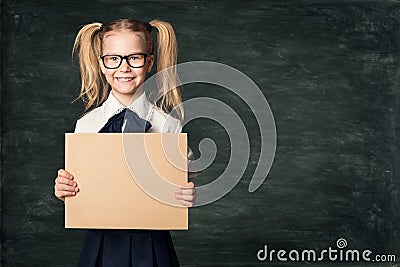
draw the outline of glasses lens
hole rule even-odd
[[[128,56],[127,60],[128,64],[132,67],[138,68],[143,66],[145,62],[145,56],[141,54],[135,54]]]
[[[121,61],[121,58],[117,56],[111,55],[109,56],[105,56],[103,60],[104,61],[104,65],[108,68],[116,68],[120,65]]]

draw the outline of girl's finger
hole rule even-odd
[[[67,196],[72,196],[76,195],[76,192],[64,191],[58,191],[58,194],[57,192],[56,196],[61,199],[62,198],[66,197]]]
[[[179,200],[193,201],[195,198],[195,196],[193,195],[185,195],[175,194],[175,198]]]
[[[192,207],[193,205],[193,203],[185,200],[180,200],[180,203],[185,206],[188,207]]]
[[[77,192],[79,191],[78,187],[71,186],[64,184],[60,184],[56,185],[56,187],[57,192],[58,191],[62,191]]]
[[[68,172],[67,171],[63,169],[59,169],[58,172],[58,176],[61,176],[69,179],[73,179],[73,175]]]
[[[195,189],[181,189],[180,192],[180,194],[185,195],[194,195],[195,193]]]
[[[194,183],[192,182],[190,182],[186,184],[179,187],[175,192],[176,193],[182,194],[184,191],[184,194],[191,194],[193,193],[195,189],[194,188]]]
[[[78,184],[72,180],[71,180],[67,178],[61,177],[57,177],[56,180],[56,184],[66,184],[71,186],[75,186]]]
[[[195,186],[193,182],[190,182],[184,185],[180,186],[180,188],[194,188],[194,186]]]

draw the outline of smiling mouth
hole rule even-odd
[[[133,80],[133,78],[129,77],[117,77],[116,79],[121,82],[128,82]]]

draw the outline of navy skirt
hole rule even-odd
[[[88,230],[78,263],[78,267],[159,267],[174,267],[179,266],[178,260],[169,231],[165,230],[111,230],[96,229],[92,230]]]

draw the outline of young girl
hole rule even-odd
[[[157,102],[157,106],[150,104],[141,85],[145,82],[146,74],[151,71],[154,62],[153,47],[151,32],[154,27],[157,31],[157,72],[175,65],[177,60],[177,47],[175,34],[171,25],[165,21],[155,20],[145,23],[131,19],[120,19],[104,25],[100,23],[94,23],[86,25],[79,31],[74,44],[73,53],[77,53],[79,58],[82,84],[80,98],[85,102],[85,112],[91,110],[76,122],[75,132],[120,132],[129,124],[124,122],[124,115],[129,112],[135,117],[134,121],[137,131],[148,132],[168,132],[177,133],[181,132],[183,112],[180,108],[181,100],[179,89],[173,85],[177,75],[173,72],[168,75],[163,75],[159,92],[161,99]],[[112,266],[124,267],[147,266],[179,266],[169,231],[159,230],[88,230],[78,264],[79,267]],[[61,200],[79,194],[79,188],[72,174],[61,168],[55,181],[55,196]],[[191,207],[195,198],[194,184],[191,182],[181,186],[178,191],[174,192],[175,196],[183,205]],[[178,118],[167,116],[173,109],[177,110]]]

